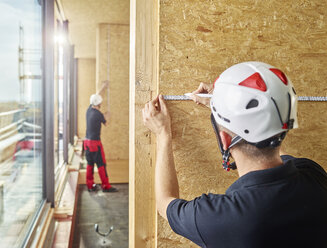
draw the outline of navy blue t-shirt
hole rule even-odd
[[[95,140],[100,140],[101,127],[101,123],[106,123],[106,121],[103,114],[98,110],[94,108],[92,108],[92,105],[90,105],[86,113],[86,120],[87,124],[86,129],[86,139]]]
[[[290,156],[282,156],[284,164],[275,168],[251,172],[239,178],[228,188],[225,194],[205,194],[190,201],[180,199],[172,200],[167,209],[167,215],[170,226],[177,233],[187,238],[202,247],[261,248],[272,247],[276,248],[285,247],[327,247],[327,173],[316,163],[306,158],[294,158]]]

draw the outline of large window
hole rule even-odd
[[[42,92],[42,8],[38,0],[1,0],[0,5],[0,33],[1,37],[0,48],[1,57],[0,64],[1,77],[0,82],[0,241],[1,247],[20,247],[26,237],[34,218],[43,200],[42,170]]]
[[[67,102],[68,80],[68,75],[69,71],[67,66],[67,62],[69,58],[69,49],[68,51],[69,44],[67,36],[68,36],[65,22],[61,20],[60,12],[55,11],[56,18],[58,18],[55,24],[55,65],[54,63],[55,72],[54,89],[55,87],[54,98],[54,138],[55,142],[54,146],[55,150],[55,186],[57,192],[60,182],[65,178],[66,172],[67,158],[65,157],[65,153],[67,150],[66,135],[67,137],[66,129],[67,131],[67,111],[69,108],[69,103]]]
[[[54,97],[55,103],[55,162],[55,167],[59,171],[64,162],[63,157],[63,148],[64,114],[63,116],[64,111],[63,107],[64,99],[64,44],[66,41],[61,22],[57,20],[56,24],[55,47],[55,99]]]

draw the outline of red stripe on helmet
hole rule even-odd
[[[214,81],[213,86],[214,89],[215,85],[215,84],[219,77],[219,75]]]
[[[278,77],[286,86],[288,83],[288,81],[286,75],[280,70],[276,68],[270,68],[269,70],[273,72],[277,77],[278,75]]]
[[[263,91],[266,91],[267,89],[267,87],[264,81],[260,75],[259,73],[255,73],[240,83],[239,84],[239,85],[256,89]]]

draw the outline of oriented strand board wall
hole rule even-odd
[[[89,100],[91,95],[96,92],[95,83],[95,65],[96,67],[95,59],[78,59],[77,72],[78,70],[77,81],[77,99],[78,111],[77,115],[78,119],[78,135],[80,138],[84,138],[86,134],[86,111],[90,104]]]
[[[79,1],[73,0],[60,0],[64,9],[66,18],[70,21],[69,26],[70,38],[72,43],[75,44],[75,56],[79,58],[92,58],[96,57],[96,30],[99,23],[129,24],[129,10],[130,0],[98,0],[94,1],[90,0],[83,0]]]
[[[98,82],[100,88],[103,81],[109,79],[109,106],[111,115],[109,121],[108,126],[104,127],[101,138],[107,159],[114,160],[126,160],[126,164],[127,166],[128,160],[129,114],[129,25],[111,24],[100,24],[98,32],[98,43],[99,47],[97,52],[99,61],[97,72]],[[107,99],[107,92],[106,90],[102,96],[104,100],[100,110],[104,112],[108,110]],[[109,72],[108,69],[108,62],[109,64]]]
[[[98,25],[97,32],[96,84],[98,89],[100,89],[104,81],[109,80],[109,88],[105,89],[102,94],[103,100],[101,107],[102,112],[110,111],[110,116],[107,127],[103,127],[101,138],[108,163],[108,174],[111,182],[117,182],[124,183],[128,182],[128,167],[129,150],[128,146],[129,128],[129,78],[129,25],[121,24],[109,24],[103,23]]]
[[[222,71],[235,63],[253,60],[263,61],[271,64],[285,71],[291,78],[299,95],[327,95],[327,88],[325,82],[327,75],[327,53],[326,49],[327,37],[327,2],[322,0],[307,1],[303,0],[286,1],[282,0],[263,1],[249,0],[244,1],[226,0],[199,1],[179,0],[160,0],[160,54],[159,58],[160,72],[159,91],[164,94],[181,94],[194,90],[200,82],[213,82]],[[182,198],[192,199],[204,192],[223,193],[238,177],[236,172],[225,172],[220,165],[221,158],[209,120],[210,111],[191,102],[169,102],[168,107],[171,112],[173,127],[173,148]],[[288,136],[283,147],[285,151],[293,155],[309,157],[317,161],[327,169],[327,160],[325,154],[327,147],[327,130],[326,103],[306,103],[299,103],[300,128],[292,131]],[[166,221],[159,217],[158,222],[158,247],[198,247],[185,239],[172,233]]]

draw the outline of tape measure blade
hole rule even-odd
[[[191,100],[191,98],[187,96],[183,95],[163,95],[164,100],[176,100],[174,101],[183,100]]]
[[[327,97],[317,96],[299,96],[298,99],[298,101],[323,101],[323,102],[327,101]]]
[[[327,101],[327,97],[317,96],[298,96],[298,101],[321,101],[325,102]],[[192,100],[189,96],[183,95],[165,95],[163,96],[165,100],[172,101],[188,100]]]

